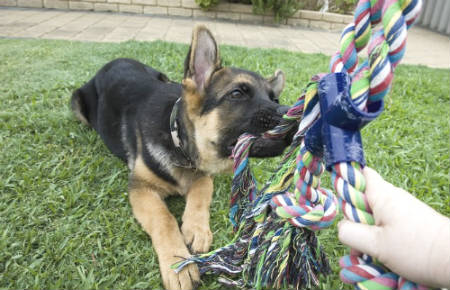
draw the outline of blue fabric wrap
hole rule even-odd
[[[351,80],[347,73],[333,73],[325,76],[319,81],[318,91],[320,106],[321,117],[317,120],[307,132],[305,138],[305,145],[308,150],[316,156],[323,156],[325,160],[327,170],[330,170],[335,163],[356,161],[365,167],[365,161],[360,132],[359,130],[382,113],[384,105],[383,100],[371,103],[367,107],[367,112],[361,110],[353,104],[350,93]]]

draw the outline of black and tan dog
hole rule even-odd
[[[229,157],[237,138],[244,132],[259,134],[275,126],[280,120],[286,108],[278,104],[277,100],[284,86],[284,74],[278,70],[273,77],[266,79],[255,73],[240,69],[221,67],[218,48],[212,35],[204,26],[194,28],[191,46],[185,62],[185,74],[182,84],[172,82],[163,74],[145,65],[130,59],[117,59],[107,64],[86,84],[74,92],[72,99],[72,109],[78,118],[96,130],[112,153],[126,162],[131,170],[129,184],[129,197],[135,217],[150,236],[158,256],[164,286],[168,289],[191,289],[199,280],[197,265],[190,265],[178,274],[169,267],[182,258],[190,255],[189,247],[192,253],[207,252],[212,242],[212,234],[209,227],[209,209],[213,191],[213,174],[231,170],[232,163]],[[186,205],[182,220],[181,231],[163,199],[174,192],[186,197]],[[277,141],[272,143],[262,139],[253,146],[251,156],[263,157],[280,154],[289,141]]]

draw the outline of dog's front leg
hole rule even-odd
[[[213,179],[208,176],[203,176],[195,181],[189,190],[186,196],[186,207],[182,219],[183,223],[181,227],[185,243],[191,248],[192,253],[203,253],[208,251],[212,242],[213,238],[209,225],[209,219],[210,215],[209,211],[213,192]]]
[[[150,236],[154,247],[157,253],[164,287],[171,290],[180,289],[194,289],[200,278],[197,266],[193,264],[189,265],[178,274],[171,268],[171,265],[181,260],[190,256],[190,254],[185,244],[177,223],[175,219],[160,196],[157,191],[147,186],[145,182],[135,182],[131,182],[130,191],[130,202],[135,216],[144,229]]]

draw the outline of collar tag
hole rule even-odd
[[[173,143],[175,147],[182,155],[186,160],[188,164],[178,165],[180,166],[190,168],[194,168],[193,162],[185,150],[181,139],[179,134],[180,126],[179,128],[177,117],[178,117],[179,107],[181,98],[182,97],[178,98],[173,107],[170,117],[170,131]]]
[[[181,98],[178,98],[173,107],[170,118],[170,129],[173,142],[175,146],[175,147],[180,148],[181,146],[181,141],[179,137],[177,117],[179,108],[178,108]]]

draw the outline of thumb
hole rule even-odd
[[[367,225],[368,224],[357,223],[343,219],[338,224],[338,236],[340,241],[344,244],[360,252],[365,253],[378,259],[379,248],[378,250],[378,239],[379,233],[381,229],[379,227]]]
[[[372,169],[366,166],[363,171],[364,176],[366,181],[366,188],[365,193],[370,206],[375,213],[376,210],[375,208],[377,204],[383,204],[385,199],[390,196],[392,191],[393,185],[387,182],[381,177],[379,173]]]

